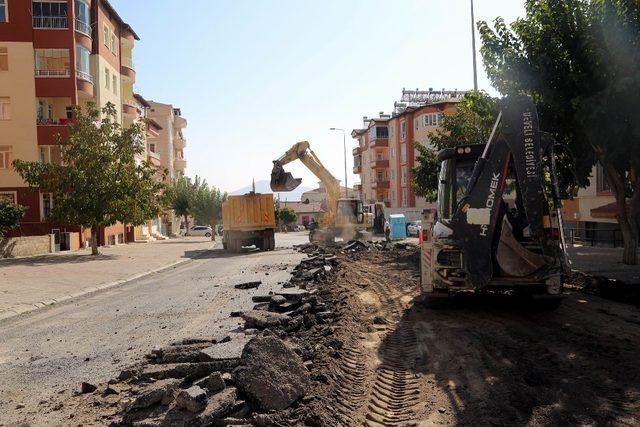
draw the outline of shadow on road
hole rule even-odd
[[[46,265],[69,264],[76,264],[89,262],[110,261],[118,258],[119,257],[109,254],[101,254],[96,256],[89,254],[63,254],[59,255],[46,255],[33,257],[15,258],[0,259],[0,268],[12,266],[24,266],[37,267]]]
[[[505,297],[481,296],[468,296],[453,301],[449,306],[438,309],[427,309],[416,300],[393,330],[388,333],[379,348],[378,355],[383,362],[390,357],[384,350],[397,345],[398,336],[406,336],[408,327],[415,335],[416,357],[411,369],[422,376],[422,381],[431,383],[432,394],[428,400],[435,401],[433,410],[442,405],[457,425],[520,425],[635,424],[640,410],[640,366],[637,362],[640,322],[631,325],[622,317],[603,316],[597,306],[598,302],[589,302],[579,299],[566,300],[558,310],[545,312],[525,300]]]

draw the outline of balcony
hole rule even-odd
[[[386,157],[381,159],[377,159],[371,162],[371,167],[374,169],[384,169],[389,168],[389,161]]]
[[[353,186],[353,190],[358,192],[361,191],[362,191],[362,184],[354,184]]]
[[[91,26],[87,23],[86,23],[79,19],[75,19],[75,31],[80,33],[89,38],[92,38],[92,30]]]
[[[161,161],[160,156],[159,154],[154,152],[148,151],[148,155],[147,157],[148,161],[154,165],[156,167],[161,167]]]
[[[174,169],[178,171],[183,171],[186,169],[186,165],[187,163],[185,159],[180,158],[176,158],[175,160],[174,158]]]
[[[69,135],[67,125],[69,121],[63,120],[56,121],[50,120],[37,120],[37,141],[38,145],[57,145],[58,143],[56,135],[60,135],[61,139],[66,139]]]
[[[372,183],[371,188],[374,189],[389,189],[390,187],[390,181],[387,179],[382,179],[380,180],[374,180]]]
[[[93,97],[94,93],[94,80],[91,74],[87,72],[79,70],[76,70],[76,74],[77,86],[79,93],[79,95],[87,97]]]
[[[181,129],[181,128],[185,128],[187,125],[187,121],[183,117],[179,116],[176,115],[174,118],[174,123],[175,127]]]
[[[121,63],[121,74],[124,78],[128,79],[133,82],[135,82],[136,73],[135,68],[135,67],[131,58],[123,57],[122,56]]]
[[[174,149],[184,149],[186,146],[186,140],[185,138],[181,136],[178,136],[174,138],[173,143]]]
[[[361,154],[363,150],[362,147],[358,147],[360,146],[353,148],[352,152],[354,157]]]
[[[384,137],[386,138],[380,138],[372,139],[370,143],[370,147],[373,148],[389,147],[388,137]]]
[[[355,166],[353,169],[353,173],[356,174],[361,174],[362,172],[362,168],[360,164],[359,166]]]
[[[68,78],[71,74],[69,69],[48,70],[46,69],[37,69],[33,71],[35,72],[35,77],[42,78],[46,78],[50,77],[55,78]]]
[[[128,99],[124,99],[123,102],[122,108],[123,114],[133,117],[138,117],[139,115],[139,107],[138,103],[134,100]]]
[[[67,17],[59,16],[61,17],[45,16],[33,16],[32,20],[33,28],[36,29],[68,29],[68,21]]]

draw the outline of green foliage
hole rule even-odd
[[[26,208],[17,204],[1,202],[0,200],[0,238],[2,238],[5,234],[18,226],[20,221],[23,217],[26,210]]]
[[[168,207],[173,210],[176,215],[185,217],[193,214],[194,200],[200,184],[199,182],[192,183],[188,177],[180,176],[172,180],[165,193],[165,198],[168,204]]]
[[[50,219],[62,223],[91,227],[93,235],[93,252],[97,255],[96,235],[98,227],[114,225],[117,221],[128,224],[138,225],[158,214],[161,208],[159,195],[165,188],[155,169],[150,162],[136,162],[135,156],[144,152],[142,126],[138,123],[124,129],[117,121],[117,109],[109,102],[100,112],[93,103],[88,105],[85,114],[79,106],[74,107],[74,122],[69,125],[69,139],[57,138],[61,152],[62,164],[32,162],[15,160],[12,165],[28,185],[53,194],[53,204]]]
[[[463,144],[486,144],[497,116],[497,99],[490,97],[485,91],[471,91],[466,93],[458,104],[454,115],[444,115],[442,127],[430,135],[431,147],[426,147],[418,143],[414,144],[419,154],[417,160],[418,165],[412,171],[412,185],[416,194],[430,201],[436,201],[439,166],[436,160],[437,152],[442,149]]]
[[[618,204],[618,216],[625,240],[625,263],[636,257],[628,249],[638,243],[638,219],[640,215],[640,122],[637,111],[640,99],[640,4],[637,0],[526,0],[526,17],[517,20],[509,28],[502,18],[496,18],[492,29],[485,21],[478,24],[482,40],[482,54],[486,70],[494,87],[504,94],[526,93],[532,96],[538,107],[542,129],[552,132],[562,147],[559,158],[563,181],[568,184],[587,185],[593,165],[599,160],[605,170]],[[625,196],[630,197],[631,216],[626,214]]]
[[[287,207],[284,207],[279,209],[279,219],[285,226],[297,221],[297,216],[296,212],[292,209]]]
[[[222,218],[222,204],[227,200],[227,193],[221,192],[218,188],[208,185],[204,179],[202,183],[197,175],[195,181],[196,185],[191,204],[192,206],[192,214],[198,223],[203,224],[208,224],[213,228],[212,239],[215,240],[215,226]]]

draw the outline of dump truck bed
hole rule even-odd
[[[249,194],[238,196],[229,196],[227,200],[222,207],[223,224],[225,230],[236,230],[245,231],[275,228],[275,223],[274,200],[272,194]]]

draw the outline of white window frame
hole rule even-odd
[[[111,33],[110,48],[111,52],[116,55],[117,55],[117,48],[116,41],[116,37],[114,33]]]
[[[106,79],[105,85],[106,89],[110,89],[111,75],[110,71],[109,71],[108,67],[105,67],[105,81]]]
[[[11,169],[12,153],[13,155],[12,148],[14,148],[10,145],[4,145],[0,151],[0,170],[5,169]]]
[[[5,69],[0,69],[0,73],[2,71],[9,71],[9,52],[8,47],[4,46],[0,46],[0,57],[6,57],[7,68]]]
[[[401,163],[403,163],[403,164],[407,162],[407,148],[406,144],[402,144],[401,147],[401,151],[400,155],[401,159]]]
[[[4,196],[11,195],[13,199],[14,200],[10,203],[17,204],[17,191],[12,191],[2,190],[4,191],[0,191],[0,203],[3,199],[4,201]]]
[[[401,124],[401,141],[405,141],[407,136],[407,126],[406,121],[402,121]]]
[[[103,31],[104,45],[108,48],[109,48],[110,38],[110,28],[105,24],[103,27]]]
[[[116,74],[113,74],[112,79],[112,89],[114,94],[117,95],[118,93],[118,80]]]
[[[9,97],[0,97],[0,121],[4,121],[11,120],[11,98]]]
[[[407,169],[405,165],[401,170],[402,175],[401,176],[401,185],[404,187],[406,187],[407,183]]]

